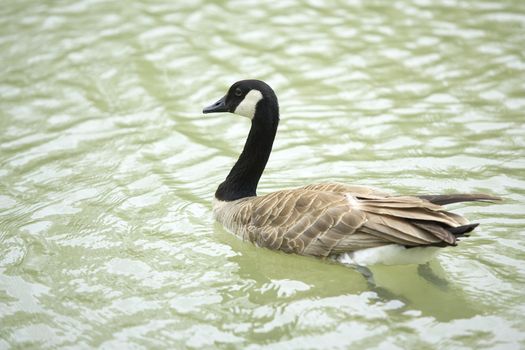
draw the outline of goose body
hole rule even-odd
[[[214,104],[204,109],[203,113],[230,112],[251,118],[252,126],[242,153],[226,179],[216,190],[213,208],[214,216],[223,226],[236,235],[259,246],[296,254],[332,258],[344,263],[361,265],[422,263],[431,259],[441,247],[456,246],[459,237],[463,236],[475,228],[478,224],[471,224],[463,217],[446,210],[442,205],[467,201],[491,201],[499,198],[481,194],[435,195],[417,196],[395,196],[369,187],[332,183],[314,184],[299,188],[282,190],[261,196],[256,196],[256,188],[269,157],[279,121],[278,102],[274,92],[266,83],[256,80],[244,80],[233,84],[226,95]]]

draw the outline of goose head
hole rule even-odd
[[[203,113],[208,113],[229,112],[246,117],[252,120],[259,120],[279,118],[278,105],[277,99],[275,94],[271,87],[264,82],[259,80],[243,80],[235,83],[230,87],[226,95],[213,104],[203,109]]]
[[[216,199],[220,201],[232,201],[247,197],[256,196],[257,185],[269,158],[279,122],[279,110],[277,98],[270,86],[259,80],[243,80],[235,83],[229,88],[227,94],[215,103],[203,109],[203,113],[231,112],[249,118],[251,122],[251,127],[242,152],[224,182],[220,184],[215,194]]]

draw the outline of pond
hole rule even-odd
[[[0,348],[241,348],[245,349],[368,348],[519,348],[525,346],[525,274],[523,229],[525,222],[525,2],[519,1],[319,1],[315,0],[186,2],[25,1],[3,3],[0,15]],[[202,108],[223,95],[232,82],[251,77],[269,82],[279,97],[281,120],[273,152],[259,186],[259,194],[316,182],[333,181],[371,186],[401,194],[477,192],[503,196],[502,203],[458,204],[451,207],[481,226],[457,246],[444,249],[429,265],[440,280],[424,280],[415,265],[371,267],[379,289],[371,288],[357,270],[317,259],[269,251],[238,240],[213,220],[211,206],[214,192],[239,155],[250,126],[247,119],[228,114],[202,115]]]

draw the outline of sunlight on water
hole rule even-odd
[[[0,348],[298,348],[519,348],[525,346],[524,246],[522,233],[525,222],[525,61],[523,47],[525,35],[525,3],[514,1],[448,1],[404,0],[389,2],[342,1],[330,4],[319,1],[155,2],[114,3],[99,1],[56,2],[7,2],[0,10],[0,104]],[[328,262],[259,249],[234,238],[211,218],[212,195],[240,152],[249,127],[247,120],[229,115],[201,115],[202,107],[222,96],[231,83],[242,78],[261,78],[275,88],[281,104],[281,123],[270,161],[259,186],[260,193],[327,180],[374,186],[396,193],[478,192],[504,196],[502,204],[458,205],[454,208],[482,226],[455,248],[447,248],[429,265],[439,278],[431,282],[421,277],[416,266],[373,267],[379,289],[372,291],[358,271]]]

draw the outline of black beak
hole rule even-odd
[[[202,112],[206,114],[209,113],[228,112],[228,110],[225,102],[226,96],[223,97],[213,104],[204,108]]]

